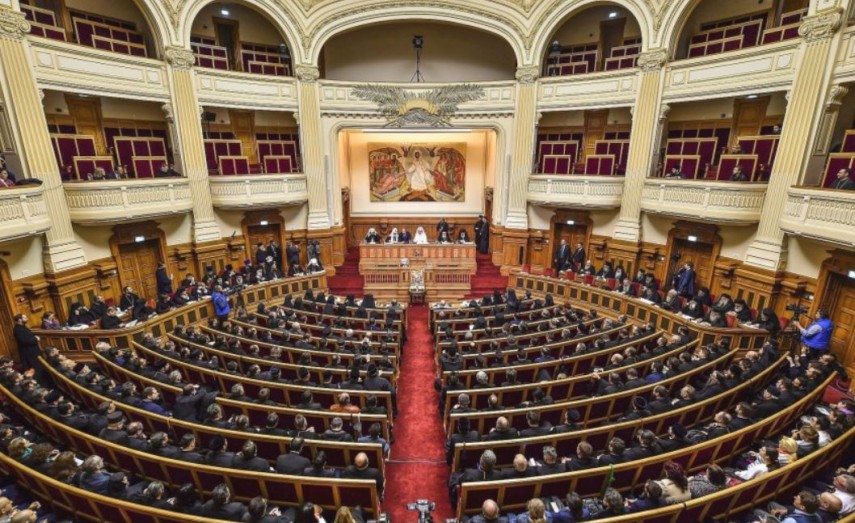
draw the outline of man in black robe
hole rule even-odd
[[[489,224],[483,215],[479,215],[478,220],[474,226],[476,247],[479,253],[485,254],[489,252]]]

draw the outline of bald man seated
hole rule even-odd
[[[508,467],[503,470],[503,479],[520,479],[532,477],[538,475],[537,468],[529,466],[527,458],[522,454],[516,454],[514,458],[512,467]]]
[[[505,516],[502,516],[498,505],[494,500],[488,499],[483,502],[481,513],[468,519],[468,523],[508,523],[509,519]]]
[[[342,478],[353,479],[358,479],[375,480],[379,496],[382,498],[385,482],[383,476],[377,468],[370,467],[370,462],[367,454],[360,452],[355,456],[353,464],[346,467],[342,474]]]

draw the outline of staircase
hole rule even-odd
[[[466,298],[480,298],[491,293],[496,289],[504,291],[507,287],[508,283],[508,278],[501,275],[499,268],[493,264],[491,254],[484,254],[478,253],[476,258],[477,266],[477,273],[471,277],[471,292]]]
[[[339,296],[353,295],[356,297],[362,297],[364,292],[364,279],[359,273],[359,247],[348,248],[344,263],[340,266],[336,268],[336,275],[327,278],[328,287],[331,294]]]

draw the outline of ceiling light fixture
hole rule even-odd
[[[618,16],[618,12],[617,11],[613,11],[609,13],[608,18],[613,19],[617,17]]]
[[[221,15],[224,16],[228,16],[230,15],[230,11],[227,9],[226,8],[222,8],[220,12]]]

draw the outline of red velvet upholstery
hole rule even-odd
[[[587,155],[584,174],[589,175],[606,175],[610,176],[615,174],[615,168],[616,164],[614,155]]]
[[[291,156],[271,156],[264,157],[264,172],[268,174],[285,174],[294,172]]]
[[[216,171],[219,167],[219,158],[222,156],[242,156],[242,142],[238,140],[212,139],[204,140],[206,161],[209,171]]]
[[[602,140],[595,141],[595,154],[600,155],[613,155],[616,161],[615,172],[620,175],[624,174],[630,145],[630,141],[627,137],[626,139]]]
[[[132,172],[132,176],[138,178],[150,178],[154,177],[155,173],[160,170],[162,164],[166,162],[166,156],[133,156],[130,165]]]
[[[109,156],[88,156],[84,157],[74,157],[73,162],[75,172],[79,179],[85,179],[86,176],[93,173],[97,167],[102,167],[107,174],[113,170],[113,159]]]
[[[547,76],[562,76],[567,75],[582,74],[595,71],[599,56],[598,43],[591,43],[589,44],[582,44],[562,49],[561,53],[557,58],[547,57]]]
[[[65,30],[57,25],[55,13],[48,9],[27,5],[22,3],[20,7],[26,18],[30,23],[30,34],[43,37],[62,41],[66,41]]]
[[[248,157],[242,156],[220,156],[219,158],[220,174],[225,175],[246,175],[250,174],[250,166]]]
[[[758,160],[757,155],[749,154],[742,154],[738,155],[722,155],[720,161],[715,179],[720,181],[725,180],[730,180],[734,169],[738,164],[742,169],[742,171],[748,175],[750,181],[755,181],[757,178]]]
[[[689,57],[705,56],[754,46],[758,45],[765,21],[765,16],[755,18],[731,20],[711,23],[701,27],[709,27],[701,32],[692,36],[689,48]]]
[[[771,170],[777,151],[779,140],[779,136],[741,136],[737,139],[741,149],[741,154],[756,154],[758,158],[758,164],[764,169]]]
[[[134,157],[138,157],[142,158],[151,157],[158,158],[162,163],[166,156],[166,146],[163,138],[155,137],[138,137],[116,136],[113,140],[116,156],[119,164],[128,166],[130,176],[143,177],[136,174],[134,162]]]
[[[573,164],[575,160],[579,155],[579,142],[575,141],[542,141],[538,146],[538,170],[540,174],[571,174],[573,171]]]
[[[60,169],[64,166],[69,165],[74,165],[74,158],[80,156],[85,157],[96,156],[96,150],[94,137],[88,135],[66,134],[52,134],[51,139],[58,165]]]
[[[699,174],[701,165],[701,157],[698,155],[666,155],[664,165],[663,176],[670,171],[673,167],[677,167],[681,172],[685,173],[688,179],[697,179]]]
[[[855,153],[855,130],[847,130],[845,134],[842,146],[840,152],[845,153]]]
[[[828,158],[825,170],[825,174],[822,183],[822,187],[829,187],[836,179],[837,172],[842,168],[849,168],[855,170],[855,153],[831,153]]]
[[[266,165],[266,158],[270,157],[279,158],[286,157],[290,158],[291,166],[291,170],[287,171],[283,171],[284,165],[280,163],[278,167],[280,171],[272,171],[266,167],[265,172],[299,172],[300,168],[298,160],[298,153],[299,149],[298,142],[293,139],[282,139],[292,137],[279,135],[274,136],[266,135],[262,138],[257,137],[256,141],[258,158]]]
[[[669,139],[666,144],[666,155],[673,156],[678,156],[697,155],[700,168],[698,170],[698,174],[703,174],[705,170],[706,166],[714,164],[714,160],[718,149],[718,137],[709,137],[711,138],[679,139]],[[688,171],[684,171],[688,175]]]
[[[213,43],[191,42],[191,48],[196,58],[196,66],[224,70],[229,70],[228,53],[225,47],[214,45]]]
[[[541,163],[540,174],[572,174],[574,165],[574,157],[569,155],[546,155],[542,158]]]
[[[282,64],[277,47],[268,45],[248,43],[242,42],[240,54],[243,71],[260,74],[283,76],[290,75],[290,64]]]
[[[79,44],[104,50],[129,55],[146,57],[147,53],[142,34],[124,24],[108,24],[106,19],[94,20],[90,18],[98,18],[91,15],[85,18],[73,13],[73,23]]]

